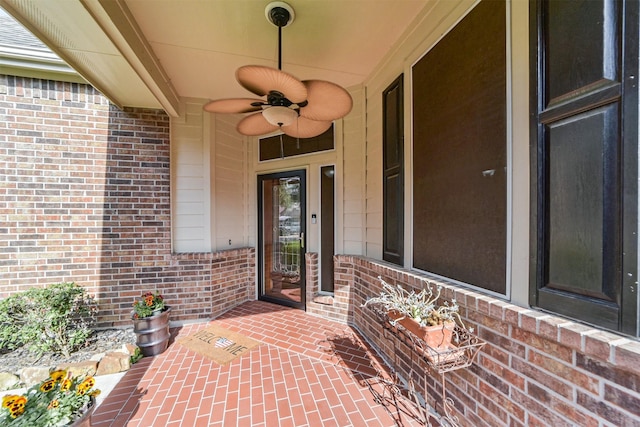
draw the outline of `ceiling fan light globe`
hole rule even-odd
[[[271,124],[277,126],[286,126],[290,125],[295,122],[298,117],[298,113],[294,110],[286,107],[280,106],[272,106],[262,111],[262,114],[267,121]]]

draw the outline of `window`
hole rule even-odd
[[[334,149],[334,127],[332,123],[330,128],[322,134],[315,137],[302,139],[289,136],[283,134],[259,139],[259,157],[260,161],[284,158],[294,156],[307,154]]]
[[[507,241],[507,148],[506,129],[507,119],[506,96],[506,7],[503,1],[482,1],[420,60],[414,66],[412,71],[413,93],[413,267],[506,295]]]
[[[335,222],[335,218],[334,214],[335,208],[335,168],[332,164],[331,166],[324,166],[320,168],[320,197],[321,195],[320,210],[321,227],[320,236],[320,262],[321,278],[320,291],[330,293],[334,292],[334,272],[333,257],[335,253],[335,240],[334,236]]]

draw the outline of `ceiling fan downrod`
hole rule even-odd
[[[278,27],[278,69],[282,71],[282,28],[287,26],[293,22],[294,18],[294,12],[289,4],[282,2],[273,2],[268,4],[265,10],[265,13],[269,22]]]

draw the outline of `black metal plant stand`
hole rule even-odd
[[[384,393],[389,389],[390,393],[399,394],[403,388],[408,392],[418,409],[421,420],[425,425],[430,426],[427,380],[429,374],[439,380],[441,391],[440,400],[443,412],[439,418],[440,426],[460,427],[458,417],[454,415],[455,403],[452,398],[447,396],[445,374],[448,372],[468,367],[473,363],[480,349],[487,343],[461,326],[456,326],[453,335],[454,346],[444,350],[432,348],[414,334],[406,330],[402,325],[391,320],[382,307],[374,305],[370,307],[383,328],[383,336],[397,349],[398,341],[404,343],[412,350],[409,356],[408,367],[409,368],[407,386],[403,387],[398,385],[397,369],[397,360],[394,360],[393,372],[394,384],[388,384],[388,380],[381,378],[389,386]],[[414,377],[423,378],[424,403],[420,402],[419,394],[416,388]],[[420,360],[426,364],[427,370],[421,369]],[[398,358],[398,351],[393,352]]]

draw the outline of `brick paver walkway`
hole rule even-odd
[[[243,304],[211,322],[187,325],[172,332],[176,337],[189,335],[211,324],[244,334],[263,343],[248,353],[222,366],[174,342],[162,355],[143,359],[132,367],[96,411],[92,419],[92,427],[123,426],[157,427],[228,426],[272,427],[277,426],[360,426],[373,427],[421,425],[404,402],[384,399],[385,404],[376,403],[384,388],[375,371],[386,372],[386,368],[353,329],[345,325],[288,308],[260,301]]]

